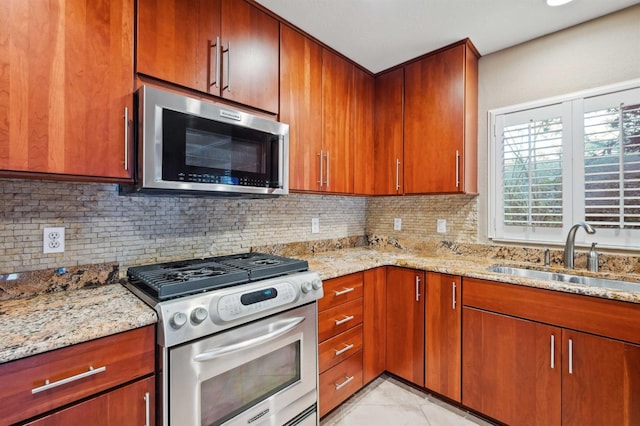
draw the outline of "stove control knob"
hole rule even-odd
[[[191,312],[191,319],[194,323],[198,324],[203,322],[208,316],[208,313],[206,309],[202,307],[198,307]]]
[[[312,283],[308,281],[306,281],[301,284],[301,289],[303,293],[309,293],[313,288]]]
[[[322,288],[322,281],[319,279],[314,279],[312,283],[312,286],[314,290],[318,290]]]
[[[172,316],[170,320],[170,324],[173,328],[178,329],[185,325],[187,321],[187,317],[184,313],[180,312],[177,312]]]

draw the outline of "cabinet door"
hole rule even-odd
[[[355,101],[354,72],[355,66],[330,51],[323,49],[323,94],[322,98],[323,110],[323,143],[325,159],[324,177],[326,191],[337,193],[353,193],[353,141]]]
[[[222,79],[221,96],[237,102],[277,114],[278,110],[279,50],[279,22],[270,16],[244,1],[232,0],[222,0],[221,19],[222,49]]]
[[[537,323],[470,308],[463,307],[462,388],[462,404],[507,424],[514,425],[538,425],[542,426],[559,425],[561,413],[560,402],[561,382],[560,348],[561,329]]]
[[[424,272],[394,267],[388,267],[387,272],[387,304],[386,327],[386,369],[396,375],[420,386],[424,386]]]
[[[215,91],[216,66],[216,40],[220,35],[220,0],[191,0],[187,3],[181,0],[138,0],[138,27],[137,31],[136,70],[140,73],[204,92]]]
[[[425,386],[430,389],[460,403],[461,395],[461,284],[462,280],[459,276],[455,276],[435,273],[427,273],[426,298],[425,361]]]
[[[363,382],[367,383],[382,374],[385,370],[386,322],[386,307],[387,303],[386,278],[386,267],[379,267],[364,272],[363,327]]]
[[[355,106],[354,139],[354,190],[355,194],[370,195],[374,194],[374,181],[375,169],[374,160],[373,133],[374,95],[375,89],[373,77],[360,69],[355,68]]]
[[[289,186],[291,190],[312,191],[320,189],[320,160],[319,155],[322,148],[322,47],[312,40],[287,26],[282,24],[281,28],[280,73],[280,121],[289,124],[289,153],[290,159]]]
[[[410,64],[405,69],[405,116],[404,125],[405,193],[448,193],[460,191],[460,169],[464,161],[460,157],[463,153],[463,142],[465,126],[465,45],[459,45]]]
[[[563,330],[562,348],[563,352],[562,375],[562,425],[640,425],[640,346],[569,330]]]
[[[150,377],[70,407],[27,424],[37,426],[75,425],[88,424],[97,426],[128,425],[135,426],[155,424],[155,394],[154,389],[155,377]]]
[[[130,176],[131,165],[126,156],[130,149],[125,147],[130,135],[128,123],[132,113],[133,65],[133,0],[119,0],[107,2],[76,0],[52,2],[43,0],[5,2],[0,3],[0,94],[0,170],[57,174],[107,178],[125,182]]]
[[[374,136],[375,190],[375,195],[394,195],[403,193],[403,139],[404,69],[399,69],[376,77],[375,86],[375,119],[374,126],[375,132]]]

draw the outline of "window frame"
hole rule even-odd
[[[488,121],[488,206],[487,237],[493,241],[513,243],[557,245],[563,244],[569,229],[573,223],[584,219],[584,104],[594,98],[610,95],[619,92],[629,91],[632,96],[640,95],[640,79],[628,81],[544,99],[488,110]],[[525,113],[532,110],[538,110],[555,107],[562,109],[563,124],[563,141],[562,164],[565,169],[562,180],[563,196],[563,215],[562,228],[533,227],[527,226],[506,226],[503,222],[503,195],[501,178],[502,174],[502,139],[497,135],[497,131],[504,123],[504,117],[509,114]],[[579,232],[576,236],[576,246],[588,246],[593,241],[598,242],[598,247],[628,250],[640,250],[640,229],[627,229],[597,228],[594,236]],[[565,122],[565,118],[570,118],[570,123]]]

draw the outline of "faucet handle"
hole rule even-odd
[[[546,248],[544,252],[544,266],[550,266],[550,249],[548,248]]]
[[[598,272],[599,266],[599,256],[595,248],[595,247],[597,243],[593,242],[589,251],[587,255],[587,269],[592,272]]]

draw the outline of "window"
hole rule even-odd
[[[490,175],[490,237],[495,240],[543,243],[562,243],[571,225],[578,221],[586,221],[596,229],[596,235],[587,237],[578,233],[577,243],[596,241],[602,246],[640,250],[640,134],[640,81],[635,81],[616,88],[609,88],[521,106],[491,111]]]

